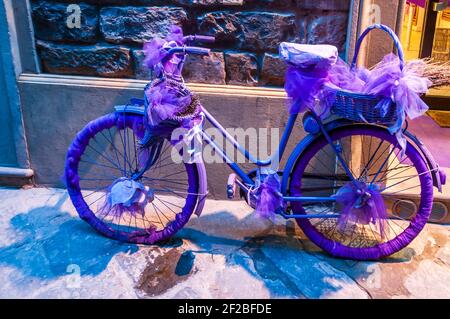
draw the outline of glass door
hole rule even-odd
[[[450,62],[450,9],[448,0],[439,1],[429,0],[407,0],[406,2],[402,33],[402,43],[404,47],[406,60],[431,57],[434,61],[446,62]],[[433,109],[446,110],[450,110],[450,86],[437,89],[432,89],[425,98],[428,105]]]

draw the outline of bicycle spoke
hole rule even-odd
[[[85,174],[89,174],[89,176],[93,177],[108,178],[113,181],[117,179],[118,177],[119,176],[115,176],[103,174],[99,174],[93,173],[90,171],[86,171],[78,169],[78,173]]]
[[[370,169],[372,164],[373,160],[381,147],[383,143],[383,142],[381,139],[380,141],[374,153],[375,154],[372,154],[368,162],[362,172],[358,179],[361,179],[365,173],[365,172],[369,172]]]
[[[124,137],[123,139],[121,130],[118,130],[119,136],[124,150],[123,157],[123,163],[124,167],[123,167],[125,174],[126,177],[127,175],[127,164],[131,172],[131,166],[126,155],[125,147],[126,143],[124,141]]]
[[[115,167],[120,170],[121,170],[120,167],[117,166],[114,162],[107,158],[101,153],[94,148],[90,145],[88,143],[88,147],[92,149],[93,150],[103,158],[105,159]]]
[[[101,199],[105,197],[106,195],[107,194],[103,194],[102,196],[97,199],[93,202],[87,205],[89,206],[89,207],[97,202]]]
[[[114,164],[119,168],[120,168],[120,163],[114,163],[114,159],[110,158],[106,153],[106,149],[109,147],[105,146],[105,152],[101,154],[102,157],[106,159],[107,159],[108,162]],[[95,137],[90,140],[92,140],[101,148],[103,147]],[[98,151],[97,150],[95,147],[94,149],[98,154],[102,153]],[[88,145],[92,148],[94,147],[92,145]]]
[[[152,204],[156,209],[156,210],[160,212],[163,217],[169,222],[171,222],[171,219],[170,219],[163,213],[161,209],[157,207],[158,206],[154,204],[156,203],[152,203]]]
[[[156,209],[154,204],[152,203],[151,203],[156,215],[157,216],[159,221],[161,225],[165,225],[164,224],[161,219]]]
[[[116,166],[117,167],[113,167],[101,164],[94,161],[87,161],[84,159],[85,160],[80,160],[80,162],[86,163],[90,163],[90,164],[98,166],[112,169],[117,170],[121,172],[124,172],[121,169]],[[85,156],[87,156],[86,153]],[[90,158],[89,155],[88,157]]]
[[[108,133],[110,137],[110,143],[113,147],[113,148],[115,151],[116,158],[117,162],[119,165],[120,167],[119,152],[121,156],[121,154],[118,150],[115,145],[114,139],[110,130],[111,129],[108,129]],[[102,131],[101,133],[103,135],[104,135]],[[105,137],[106,139],[106,136]]]
[[[386,173],[385,176],[387,176],[383,179],[377,181],[378,183],[388,180],[386,179],[391,179],[391,178],[399,175],[403,173],[412,168],[414,168],[413,166],[409,166],[409,167],[405,169],[405,167],[401,166],[403,167],[394,168],[388,171],[384,171],[387,173],[397,170],[404,169],[403,171],[399,172],[398,171],[395,175],[389,176],[388,177]],[[372,175],[367,175],[367,177],[375,176],[375,174],[370,174]]]
[[[395,150],[395,148],[393,148],[390,152],[389,154],[383,162],[383,163],[376,174],[373,178],[371,182],[369,183],[372,184],[373,184],[379,175],[381,171],[388,162],[390,157]]]
[[[176,212],[171,208],[162,200],[157,196],[154,197],[161,202],[165,207],[172,211],[172,213],[176,215],[178,213]],[[181,206],[180,208],[182,208]]]
[[[161,198],[155,196],[157,199],[163,203],[169,204],[178,208],[183,209],[183,207],[181,206],[176,205],[171,202],[166,201],[161,199]]]
[[[186,183],[183,183],[178,181],[167,179],[158,178],[154,178],[143,176],[142,178],[149,181],[156,181],[165,182],[170,184],[174,184],[184,186],[189,186],[189,185],[186,180]]]
[[[432,169],[434,170],[428,170],[417,175],[411,176],[413,177],[406,178],[403,180],[387,187],[380,191],[382,192],[386,190],[401,184],[412,179],[419,177],[425,174],[427,174],[436,170],[437,169]]]

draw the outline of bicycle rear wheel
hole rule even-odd
[[[173,160],[173,148],[169,141],[165,141],[161,149],[161,154],[154,164],[137,182],[144,186],[152,192],[152,198],[137,212],[131,207],[126,207],[119,212],[105,205],[108,197],[108,192],[115,183],[132,180],[132,175],[145,165],[143,157],[145,151],[140,148],[138,141],[143,138],[145,132],[142,116],[122,113],[106,115],[89,123],[77,136],[70,147],[67,156],[65,171],[66,182],[69,194],[74,205],[81,218],[103,235],[124,242],[143,244],[153,244],[170,238],[187,223],[197,204],[199,184],[196,164],[184,164]]]
[[[401,158],[401,151],[396,138],[385,129],[377,126],[363,125],[355,125],[337,129],[329,133],[334,143],[342,148],[344,160],[355,178],[361,183],[377,185],[385,202],[396,199],[400,196],[415,196],[420,203],[417,207],[402,207],[409,211],[403,215],[412,217],[408,220],[401,218],[402,214],[394,216],[388,211],[389,217],[385,222],[385,235],[377,224],[346,221],[345,225],[340,224],[339,217],[323,219],[297,219],[297,223],[308,237],[317,245],[334,256],[359,260],[375,260],[392,254],[406,247],[422,230],[430,215],[433,198],[433,186],[431,173],[422,155],[412,144],[408,142],[405,157]],[[331,197],[336,195],[340,189],[349,184],[350,180],[325,137],[321,135],[301,155],[294,167],[290,183],[290,196],[301,197]],[[295,214],[314,214],[337,215],[342,214],[344,208],[337,203],[324,201],[317,203],[292,203],[291,208]]]

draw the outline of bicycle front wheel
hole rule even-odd
[[[369,222],[347,221],[343,223],[338,216],[342,216],[344,208],[336,202],[292,203],[292,209],[295,214],[313,214],[332,215],[337,217],[318,219],[297,219],[297,223],[308,237],[318,246],[332,255],[338,257],[360,260],[375,260],[392,254],[406,247],[422,230],[430,215],[433,198],[433,186],[431,173],[422,155],[411,143],[407,144],[405,156],[401,156],[401,149],[395,136],[390,134],[385,128],[367,125],[355,125],[337,129],[329,133],[334,144],[341,149],[343,159],[357,181],[369,185],[376,185],[385,202],[394,200],[400,196],[415,196],[420,204],[402,208],[410,211],[394,216],[388,209],[383,232],[380,226]],[[290,196],[301,197],[333,197],[346,185],[351,182],[333,149],[324,136],[320,136],[299,157],[293,169],[290,184]],[[410,216],[410,219],[404,219],[398,216]]]
[[[120,212],[114,207],[105,206],[111,186],[122,183],[123,188],[133,181],[132,176],[145,166],[143,152],[138,143],[145,133],[142,116],[130,114],[108,114],[91,122],[78,134],[68,151],[65,170],[66,183],[70,197],[80,217],[105,236],[125,242],[143,244],[153,244],[170,238],[187,223],[196,206],[199,186],[196,164],[185,164],[173,159],[173,147],[168,140],[162,145],[160,156],[152,166],[137,182],[152,194],[151,199],[146,201],[138,212],[131,206],[123,206]]]

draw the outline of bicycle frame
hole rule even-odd
[[[290,115],[277,150],[270,158],[263,160],[257,158],[253,156],[232,136],[225,129],[204,107],[202,110],[209,123],[219,130],[226,140],[232,143],[235,149],[239,151],[247,159],[260,168],[270,166],[278,156],[278,161],[281,160],[284,154],[292,132],[298,118],[298,114],[292,114]],[[246,185],[251,187],[256,184],[239,165],[231,159],[224,149],[223,149],[212,140],[212,137],[203,130],[202,135],[203,139],[218,153],[227,164],[239,177]],[[354,177],[341,155],[342,150],[333,143],[324,125],[318,116],[313,115],[320,127],[321,131],[325,136],[336,154],[338,159],[342,164],[351,181],[355,181]],[[332,197],[294,197],[284,196],[283,199],[287,202],[307,202],[311,203],[318,202],[334,202],[337,200]],[[292,215],[281,213],[284,218],[335,218],[339,215],[325,215],[321,214],[315,215]]]
[[[226,139],[233,144],[233,147],[239,151],[248,160],[259,167],[266,167],[271,165],[277,157],[281,159],[284,153],[291,134],[298,116],[297,114],[292,115],[289,117],[287,125],[282,136],[282,138],[277,150],[270,158],[263,160],[256,158],[250,154],[248,150],[241,146],[237,140],[229,134],[223,126],[204,108],[201,109],[209,123],[219,130]],[[226,151],[219,147],[205,131],[202,131],[202,136],[207,143],[217,152],[219,153],[222,158],[239,177],[248,185],[252,185],[255,183],[240,166],[230,158]]]

